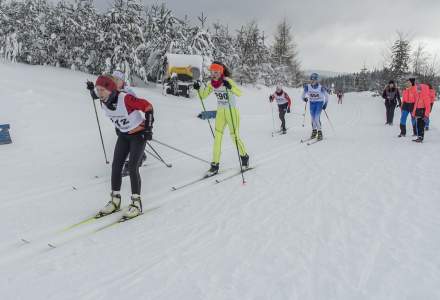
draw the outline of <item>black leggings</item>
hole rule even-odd
[[[386,110],[386,120],[387,124],[391,124],[393,123],[394,115],[395,110],[397,103],[394,103],[396,102],[386,100],[385,102]]]
[[[113,191],[120,191],[122,182],[122,170],[127,157],[129,154],[129,159],[128,166],[129,170],[132,194],[136,194],[140,195],[141,189],[141,178],[139,172],[139,168],[141,160],[144,154],[146,143],[142,133],[139,133],[131,135],[120,133],[116,143],[112,165],[111,185]]]
[[[278,105],[279,111],[279,117],[281,121],[281,127],[284,131],[286,129],[285,122],[285,115],[287,111],[288,105],[288,103],[286,103],[284,104]]]

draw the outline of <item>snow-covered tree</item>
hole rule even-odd
[[[257,83],[261,79],[265,78],[268,72],[271,71],[270,67],[270,52],[264,41],[264,36],[260,30],[256,22],[252,21],[246,25],[241,27],[237,34],[235,42],[235,47],[237,52],[238,58],[237,66],[234,67],[235,77],[242,83]]]
[[[370,85],[371,85],[369,73],[367,68],[364,63],[364,65],[357,77],[357,84],[356,82],[357,90],[360,91],[367,91],[370,89]]]
[[[398,37],[395,41],[391,49],[391,54],[392,52],[391,58],[390,69],[394,79],[400,83],[404,81],[404,77],[409,71],[410,58],[411,52],[411,45],[409,39],[402,33],[398,33]]]
[[[228,66],[233,69],[238,65],[238,55],[236,49],[234,45],[235,44],[234,37],[230,34],[228,26],[223,25],[219,22],[215,22],[212,26],[213,27],[212,40],[214,49],[213,50],[213,59],[224,62]]]
[[[302,75],[300,64],[298,56],[297,47],[292,36],[291,27],[285,19],[277,26],[277,31],[275,35],[274,42],[272,49],[272,62],[274,65],[277,73],[279,77],[279,81],[284,84],[293,85],[297,85],[301,81]]]
[[[131,68],[135,66],[137,57],[136,52],[139,46],[144,44],[144,12],[145,10],[142,4],[136,0],[115,0],[112,7],[101,21],[101,26],[102,34],[99,39],[101,48],[99,50],[102,55],[102,59],[110,63],[110,71],[117,69],[125,72],[128,82],[134,73]]]
[[[145,80],[152,80],[154,81],[163,77],[164,68],[166,61],[166,53],[173,53],[182,54],[186,53],[186,38],[187,22],[179,19],[175,17],[172,11],[164,5],[151,5],[146,11],[146,15],[144,39],[144,44],[139,46],[136,50],[137,61],[136,66],[138,75]]]

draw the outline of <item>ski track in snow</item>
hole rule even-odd
[[[91,234],[95,230],[117,219],[117,214],[60,234],[56,232],[93,214],[108,200],[110,166],[104,164],[92,105],[83,83],[94,76],[68,70],[0,63],[6,71],[0,74],[0,98],[9,100],[0,112],[0,122],[11,123],[12,144],[0,148],[0,183],[0,207],[4,214],[0,226],[0,288],[3,299],[333,299],[439,299],[440,258],[440,191],[437,181],[440,164],[436,159],[439,147],[437,111],[435,106],[430,130],[423,145],[415,145],[409,138],[397,139],[398,125],[387,127],[382,125],[384,110],[382,102],[366,93],[347,94],[343,105],[337,105],[333,95],[328,110],[334,131],[323,113],[322,117],[325,139],[312,147],[298,142],[310,134],[308,111],[305,128],[301,128],[303,108],[299,90],[287,89],[294,100],[292,113],[287,115],[288,135],[271,138],[272,116],[266,99],[271,89],[244,87],[244,96],[240,99],[242,136],[256,169],[246,173],[247,184],[242,187],[240,177],[216,185],[213,178],[174,193],[169,187],[195,179],[209,166],[154,143],[151,143],[174,168],[167,168],[150,156],[142,169],[144,207],[151,210],[134,220]],[[210,161],[212,141],[207,122],[196,118],[201,109],[199,99],[184,100],[162,95],[160,89],[135,89],[139,95],[153,101],[156,115],[155,138]],[[237,168],[237,157],[227,129],[223,140],[222,169]],[[109,160],[116,138],[110,123],[99,113]],[[129,193],[129,180],[124,178],[122,192],[126,206]],[[215,101],[211,98],[206,101],[208,111],[215,108]],[[22,83],[23,75],[32,79],[25,88]],[[30,238],[31,244],[21,243],[19,238]],[[56,250],[47,246],[48,241],[57,244]],[[396,109],[395,124],[401,116]],[[59,86],[53,89],[54,79]]]

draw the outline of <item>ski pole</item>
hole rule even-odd
[[[159,140],[153,138],[152,141],[153,141],[163,146],[171,149],[175,151],[183,154],[190,157],[208,164],[210,165],[212,164],[208,161],[193,155],[186,152],[182,150],[176,148],[160,141],[157,141]]]
[[[302,128],[303,127],[305,126],[305,122],[307,107],[307,103],[306,101],[305,106],[303,117],[304,115],[303,120]]]
[[[109,164],[109,162],[107,158],[105,147],[104,143],[101,129],[99,120],[97,111],[95,102],[92,96],[92,100],[95,113],[98,127],[101,141],[103,150],[106,163],[107,164]]]
[[[205,113],[206,114],[207,112],[203,101],[199,93],[199,91],[197,91],[198,96],[202,106],[203,110]],[[213,138],[215,138],[214,132],[209,118],[207,118],[208,123],[212,134]],[[196,81],[199,83],[200,85],[200,81]]]
[[[272,114],[272,119],[273,123],[272,121],[273,124],[272,137],[274,137],[275,127],[275,123],[274,114],[273,105],[271,101],[270,103]]]
[[[232,125],[235,138],[235,141],[238,158],[240,167],[240,170],[242,178],[242,184],[245,184],[246,182],[244,175],[243,168],[240,155],[238,143],[238,131],[236,131],[235,127],[234,122],[230,100],[230,90],[227,88],[226,87],[227,93],[227,98]]]
[[[332,123],[325,109],[324,112],[330,125],[331,126],[333,131],[336,133],[336,132]]]
[[[147,144],[152,150],[155,154],[154,156],[151,152],[150,155],[151,155],[160,161],[166,166],[169,168],[173,167],[172,166],[172,164],[168,163],[167,164],[157,151],[153,148],[151,144],[148,141],[146,142]]]

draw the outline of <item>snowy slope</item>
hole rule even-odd
[[[294,108],[288,119],[289,133],[285,136],[271,137],[272,123],[271,109],[267,99],[270,89],[245,87],[240,103],[242,117],[241,132],[256,169],[246,174],[247,184],[242,187],[239,177],[220,184],[208,181],[181,191],[172,192],[169,187],[196,178],[209,166],[157,145],[162,156],[174,164],[171,170],[150,157],[142,169],[144,206],[151,211],[136,219],[90,235],[93,230],[114,220],[113,216],[60,234],[56,232],[93,214],[108,201],[110,168],[104,161],[92,104],[83,82],[94,76],[68,70],[1,63],[0,68],[0,123],[10,123],[14,144],[0,146],[0,291],[1,299],[433,299],[440,299],[440,200],[439,176],[440,116],[434,108],[432,126],[423,145],[415,145],[409,138],[397,139],[398,126],[384,127],[384,108],[382,102],[365,94],[347,94],[341,107],[332,97],[328,112],[335,127],[334,132],[324,117],[325,141],[310,147],[298,141],[310,134],[308,118],[306,128],[301,127],[304,105],[299,100],[300,90],[287,90],[294,99]],[[161,95],[159,89],[135,89],[139,95],[154,103],[156,116],[155,138],[210,160],[212,140],[208,125],[195,117],[200,111],[200,102]],[[221,168],[237,168],[236,151],[225,134]],[[109,121],[100,114],[107,151],[110,158],[116,137]],[[126,204],[129,196],[129,180],[123,180],[123,195]],[[206,108],[215,108],[215,100],[210,97]],[[31,240],[31,244],[22,244],[20,237]],[[57,244],[57,249],[49,249],[47,242]]]

